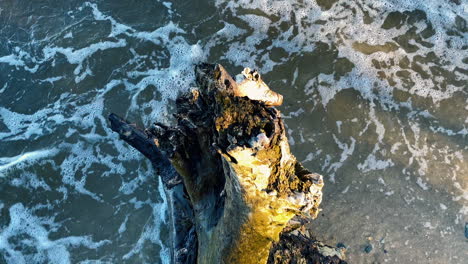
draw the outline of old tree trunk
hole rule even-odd
[[[177,127],[169,127],[157,122],[143,132],[114,114],[110,115],[111,126],[122,138],[149,158],[163,180],[170,205],[170,215],[173,231],[171,239],[172,263],[344,263],[342,250],[326,246],[310,237],[303,224],[318,215],[322,194],[323,181],[322,176],[310,172],[301,165],[291,153],[280,112],[271,106],[281,104],[283,97],[268,89],[258,73],[247,68],[243,72],[246,78],[242,83],[236,83],[221,65],[201,64],[195,67],[198,88],[177,98]]]

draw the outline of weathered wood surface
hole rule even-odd
[[[296,230],[294,234],[285,231],[292,230],[290,220],[295,216],[313,218],[317,216],[322,195],[323,180],[321,176],[310,172],[301,165],[290,152],[283,122],[279,111],[270,106],[281,104],[282,96],[270,91],[255,71],[245,70],[246,80],[240,84],[236,83],[221,65],[202,64],[195,67],[198,88],[177,98],[177,127],[168,127],[160,123],[155,123],[144,132],[113,115],[110,116],[112,129],[151,160],[161,176],[167,189],[178,188],[176,202],[171,208],[185,211],[182,215],[174,211],[171,215],[176,218],[173,225],[184,224],[175,237],[174,260],[178,263],[194,263],[196,256],[196,263],[267,263],[307,263],[344,263],[314,240]],[[297,262],[296,258],[310,260],[306,262]],[[250,92],[251,87],[264,90]],[[189,200],[182,199],[186,190]],[[284,262],[278,259],[280,255],[285,255]],[[335,254],[341,256],[341,250]],[[291,246],[297,242],[296,248]]]
[[[182,179],[170,162],[160,151],[154,143],[146,134],[143,130],[139,129],[122,118],[112,113],[109,117],[111,129],[119,134],[121,138],[135,148],[150,160],[157,173],[162,179],[168,202],[169,216],[172,230],[171,235],[171,263],[196,263],[197,241],[193,219],[193,211],[192,206],[186,194]]]
[[[345,249],[332,247],[325,245],[321,242],[316,240],[310,235],[309,231],[305,229],[305,224],[311,220],[303,217],[296,217],[288,223],[288,226],[283,231],[280,236],[280,240],[274,243],[270,250],[270,252],[267,264],[347,264],[344,260]]]

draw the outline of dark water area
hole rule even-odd
[[[465,229],[468,217],[468,99],[467,4],[462,1],[362,1],[327,0],[299,1],[80,1],[36,1],[0,0],[0,263],[168,263],[166,200],[161,182],[147,161],[109,129],[107,117],[112,111],[143,127],[157,121],[171,123],[175,97],[194,85],[193,65],[203,61],[222,63],[234,76],[246,67],[259,69],[269,87],[285,96],[281,108],[288,130],[292,151],[307,168],[323,175],[326,183],[321,215],[310,225],[311,232],[329,243],[346,245],[349,263],[465,263],[468,258],[468,240]]]

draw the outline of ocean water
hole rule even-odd
[[[168,263],[166,202],[162,184],[148,162],[108,128],[107,115],[113,111],[143,127],[156,120],[171,123],[175,97],[194,85],[193,65],[202,61],[222,63],[234,76],[246,67],[259,69],[270,88],[284,95],[283,113],[293,152],[306,167],[325,176],[325,192],[321,215],[310,224],[311,232],[330,244],[344,243],[350,263],[465,263],[468,258],[468,239],[463,232],[468,219],[468,80],[467,2],[462,0],[396,0],[198,1],[121,0],[117,1],[36,0],[0,0],[0,263]]]

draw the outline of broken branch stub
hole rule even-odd
[[[317,217],[322,196],[323,181],[322,176],[310,172],[301,165],[291,153],[280,112],[271,106],[281,104],[282,96],[270,90],[255,71],[245,70],[246,80],[238,85],[221,65],[201,64],[196,67],[197,82],[199,87],[177,99],[177,126],[172,129],[156,122],[145,132],[170,160],[182,179],[193,207],[198,244],[197,263],[266,263],[272,242],[279,240],[279,235],[290,219],[297,215]]]

